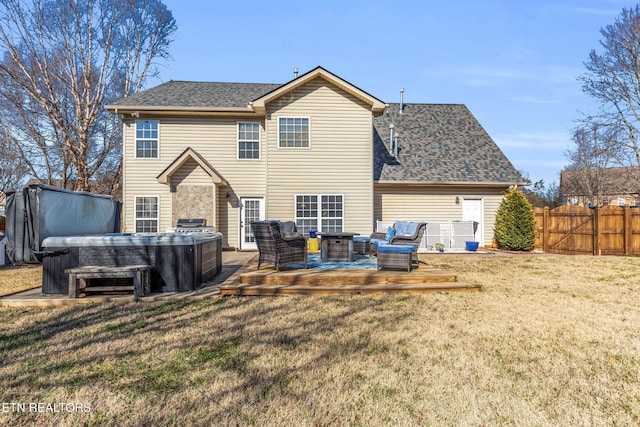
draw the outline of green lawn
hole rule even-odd
[[[0,370],[2,402],[24,404],[25,411],[5,405],[0,424],[15,426],[50,425],[206,425],[475,425],[638,425],[640,421],[640,308],[639,259],[635,257],[507,256],[482,255],[466,256],[443,255],[423,258],[430,265],[459,273],[459,280],[483,284],[483,292],[406,296],[266,297],[231,298],[192,302],[129,303],[47,308],[0,308]],[[40,402],[42,412],[27,406]]]

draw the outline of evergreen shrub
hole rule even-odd
[[[503,249],[517,251],[528,251],[533,250],[535,242],[536,230],[536,226],[533,208],[523,193],[514,186],[506,192],[497,212],[495,224],[495,237],[498,243],[498,247]]]

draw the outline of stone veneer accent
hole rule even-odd
[[[205,218],[207,226],[215,226],[213,215],[214,204],[213,197],[213,186],[197,185],[178,185],[175,192],[172,195],[173,214],[172,215],[172,225],[174,226],[179,218]]]

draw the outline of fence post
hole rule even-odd
[[[543,212],[543,221],[542,225],[543,231],[543,240],[542,244],[544,253],[548,253],[549,245],[549,207],[545,205]]]
[[[624,251],[625,255],[632,255],[632,233],[633,235],[632,224],[631,209],[629,204],[625,204],[624,209]]]
[[[593,211],[593,250],[593,255],[601,255],[600,242],[599,235],[600,237],[600,225],[599,223],[600,219],[600,215],[599,213],[600,207],[597,205]]]

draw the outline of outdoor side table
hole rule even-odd
[[[323,232],[317,234],[321,235],[321,262],[353,262],[353,237],[360,234],[358,233],[336,232]]]

